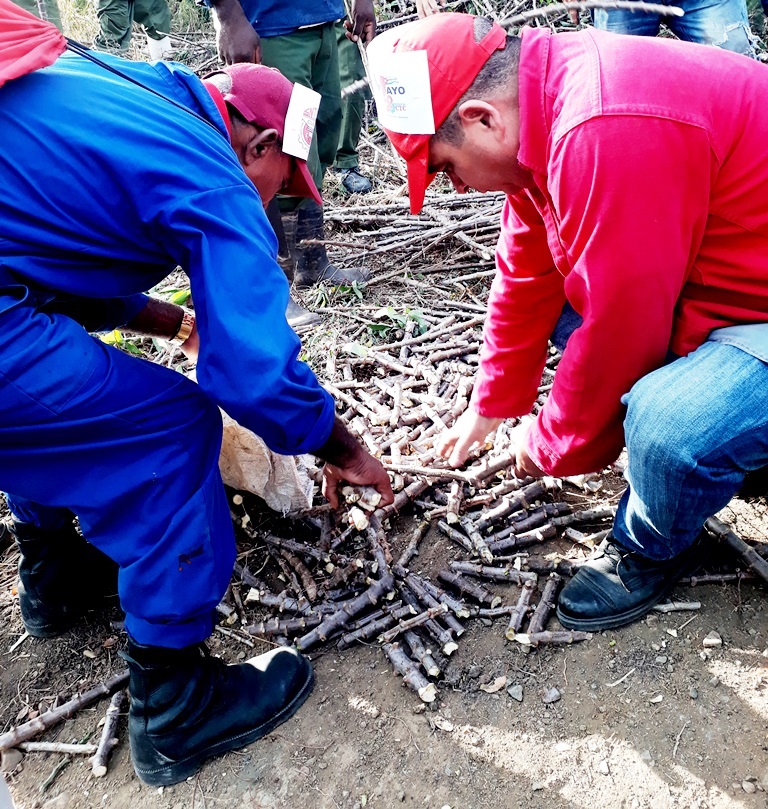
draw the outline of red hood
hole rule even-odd
[[[8,0],[0,0],[0,87],[6,82],[52,64],[66,49],[66,39],[53,24],[41,20]]]

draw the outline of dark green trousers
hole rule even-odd
[[[261,38],[263,64],[279,69],[289,80],[313,89],[322,96],[313,141],[307,163],[317,186],[321,190],[325,171],[335,160],[341,125],[341,110],[339,66],[336,31],[334,23],[327,23],[322,25],[296,30],[292,34]]]
[[[358,146],[365,110],[366,99],[370,98],[370,92],[368,88],[362,91],[348,96],[341,100],[342,118],[341,131],[334,166],[341,169],[357,168],[358,164]],[[365,71],[357,43],[351,42],[346,36],[346,31],[342,23],[337,23],[337,42],[339,54],[339,62],[340,84],[342,89],[365,76]]]
[[[59,8],[56,0],[14,0],[20,7],[33,14],[41,19],[53,23],[62,32],[62,23]]]
[[[98,0],[97,15],[101,29],[94,42],[94,48],[115,52],[124,51],[129,47],[133,22],[143,25],[149,38],[158,40],[170,33],[171,23],[171,15],[167,0]]]

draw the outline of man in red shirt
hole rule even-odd
[[[526,29],[518,39],[484,18],[444,13],[380,35],[368,49],[379,116],[397,150],[407,160],[412,212],[421,210],[425,190],[437,172],[444,171],[458,190],[504,191],[507,195],[478,378],[469,410],[443,438],[440,452],[455,466],[505,418],[527,414],[535,398],[549,339],[564,312],[571,315],[570,333],[548,402],[517,445],[517,475],[568,475],[602,469],[628,446],[628,488],[621,501],[611,538],[562,592],[558,614],[565,627],[598,630],[636,620],[665,595],[692,562],[704,521],[728,503],[749,470],[768,464],[768,367],[768,166],[763,155],[768,133],[768,69],[752,60],[707,46],[613,35],[591,29],[574,34],[552,35],[548,29]]]

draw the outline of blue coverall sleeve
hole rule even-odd
[[[189,273],[200,341],[197,375],[199,384],[232,418],[261,437],[271,450],[285,455],[317,451],[328,440],[334,420],[334,400],[323,390],[309,366],[297,359],[301,343],[284,318],[289,293],[287,280],[275,260],[277,244],[255,188],[244,184],[206,191],[185,199],[162,215],[164,236],[178,241],[179,260]]]

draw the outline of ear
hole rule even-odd
[[[466,132],[478,127],[497,132],[504,132],[504,119],[498,106],[490,102],[477,99],[469,99],[461,104],[458,109],[458,115]]]
[[[268,154],[273,149],[278,148],[279,138],[279,133],[275,128],[260,130],[255,132],[246,145],[244,155],[244,166],[249,166]]]

